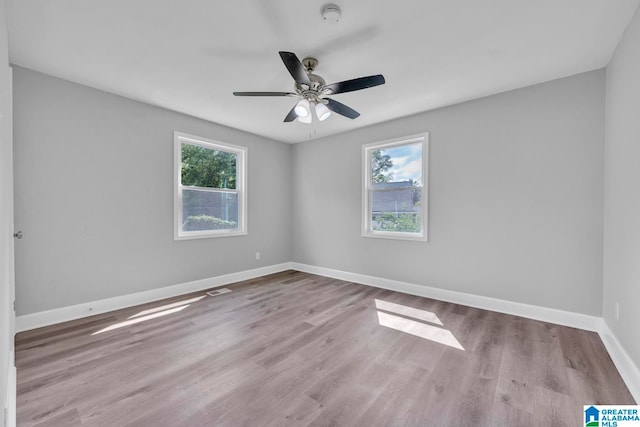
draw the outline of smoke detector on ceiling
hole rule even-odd
[[[322,7],[321,12],[321,17],[323,22],[327,22],[333,24],[340,22],[341,18],[341,10],[339,6],[335,4],[327,4]]]

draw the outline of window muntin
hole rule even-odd
[[[176,240],[185,239],[239,235],[246,235],[246,172],[245,168],[247,148],[232,145],[176,132],[174,136],[175,160],[175,194],[174,209],[175,217],[174,236]]]
[[[428,142],[428,133],[370,144],[363,146],[364,174],[363,197],[363,225],[362,236],[367,237],[418,240],[427,240],[427,194],[426,189]]]

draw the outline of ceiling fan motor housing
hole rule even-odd
[[[316,99],[319,94],[320,89],[326,84],[325,80],[320,76],[313,73],[318,64],[318,60],[316,58],[306,57],[300,62],[304,67],[308,77],[312,84],[311,87],[307,87],[307,85],[296,82],[295,87],[298,92],[306,98],[310,100]]]
[[[296,83],[295,86],[298,91],[303,92],[309,90],[319,92],[322,86],[326,84],[325,80],[320,76],[315,74],[309,73],[308,76],[312,84],[311,87],[308,87],[304,84]]]

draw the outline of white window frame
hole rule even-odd
[[[174,240],[180,240],[234,236],[247,235],[247,190],[246,186],[247,180],[247,148],[184,133],[175,131],[174,136]],[[205,191],[227,191],[238,195],[238,228],[231,230],[212,230],[182,231],[183,217],[182,195],[183,189],[193,189]],[[188,144],[225,152],[237,154],[236,173],[236,190],[226,190],[187,186],[183,186],[181,182],[182,170],[182,144]]]
[[[363,146],[362,156],[363,160],[363,165],[362,174],[363,178],[362,195],[362,237],[403,240],[424,241],[428,241],[428,167],[429,133],[424,131],[423,133],[392,139],[375,142]],[[375,150],[417,143],[422,143],[422,187],[420,211],[422,220],[421,231],[417,233],[405,232],[376,231],[371,229],[372,205],[371,195],[372,189],[372,174],[370,158],[372,152]]]

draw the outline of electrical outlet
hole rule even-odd
[[[614,306],[614,316],[616,321],[619,321],[620,313],[619,303],[617,301]]]
[[[256,252],[256,260],[260,260],[261,258],[261,254],[260,252]]]

